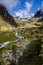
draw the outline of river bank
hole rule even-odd
[[[0,45],[0,49],[4,47],[5,47],[11,43],[9,42],[19,42],[17,41],[21,40],[25,38],[23,36],[19,36],[17,31],[15,34],[15,36],[19,39],[12,41],[5,42],[1,44]]]

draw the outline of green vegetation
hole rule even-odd
[[[2,43],[10,41],[9,45],[7,45],[7,46],[0,49],[0,65],[43,65],[43,15],[40,16],[40,10],[38,14],[38,12],[36,12],[35,16],[30,19],[32,20],[28,20],[28,22],[27,23],[22,21],[22,19],[20,18],[13,18],[7,11],[5,7],[4,10],[2,5],[0,5],[0,44],[4,44]],[[15,42],[14,41],[18,39],[15,35],[15,34],[17,31],[19,36],[23,36],[25,38],[23,39],[19,39],[19,41]],[[18,28],[15,28],[16,27]]]
[[[13,52],[11,53],[12,54],[12,53],[16,53],[15,51],[16,51],[14,46],[16,45],[18,46],[18,43],[19,45],[22,45],[22,46],[20,46],[20,50],[19,51],[22,49],[23,52],[23,48],[25,44],[27,45],[24,51],[22,56],[20,56],[20,58],[18,59],[18,62],[16,62],[16,60],[13,60],[10,62],[10,65],[14,64],[13,65],[41,65],[43,63],[43,28],[42,27],[36,27],[36,28],[17,28],[15,31],[10,31],[10,32],[8,32],[6,31],[6,32],[0,32],[0,43],[6,42],[6,41],[11,41],[9,45],[2,49],[0,49],[0,55],[3,54],[3,52],[6,52],[7,50],[12,50]],[[12,42],[14,40],[18,39],[15,37],[15,32],[16,32],[16,30],[17,30],[20,36],[24,36],[24,40],[19,41],[17,43]],[[0,63],[1,65],[6,65],[7,62],[4,62],[2,57],[0,58]],[[13,55],[16,55],[16,54],[13,54]],[[31,43],[29,44],[29,42]],[[2,60],[3,62],[1,62]],[[12,48],[14,48],[12,49]],[[29,49],[27,50],[27,49]],[[28,55],[28,54],[30,54]],[[27,56],[25,57],[25,56]],[[27,44],[26,44],[27,43]],[[23,47],[22,46],[23,46]],[[14,51],[15,50],[15,51]]]
[[[41,47],[42,43],[41,40],[33,40],[30,44],[29,46],[29,44],[27,45],[25,51],[24,49],[23,55],[19,58],[18,65],[42,65],[42,57],[40,56],[38,56],[42,53],[40,52],[42,48]]]
[[[35,22],[39,20],[37,19],[33,19],[30,25],[29,23],[28,25],[23,23],[21,20],[17,19],[14,21],[17,21],[18,25],[18,28],[15,28],[15,31],[14,28],[12,26],[4,21],[3,20],[0,16],[0,43],[4,44],[2,43],[9,41],[10,41],[10,44],[4,48],[0,49],[0,65],[8,65],[7,63],[8,61],[9,65],[41,65],[43,64],[43,22]],[[24,37],[24,39],[17,41],[19,42],[14,43],[13,41],[19,39],[15,36],[16,30],[19,34],[19,35]],[[13,55],[11,56],[12,58],[12,60],[9,59],[11,58],[8,58],[10,55]],[[4,52],[5,57],[4,55],[4,59],[2,56]],[[7,58],[6,61],[5,62],[5,58]],[[22,53],[22,56],[19,54]],[[17,59],[17,57],[18,58],[18,62]],[[8,54],[6,54],[7,52]],[[7,55],[7,57],[5,56]],[[1,22],[2,21],[4,22]],[[22,22],[22,23],[21,24],[21,22]],[[11,52],[10,53],[10,51],[11,51]],[[19,59],[18,57],[19,56]]]
[[[0,32],[0,43],[2,43],[8,41],[13,41],[17,39],[16,35],[15,37],[15,32],[11,31],[13,32]]]

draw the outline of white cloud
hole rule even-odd
[[[40,10],[40,6],[37,10],[38,12]]]
[[[19,2],[19,0],[0,0],[0,4],[2,4],[6,6],[8,8],[12,8],[18,4]]]
[[[33,13],[31,14],[32,18],[35,14]]]
[[[17,12],[15,12],[15,15],[21,17],[28,17],[28,13],[29,13],[32,6],[32,3],[27,2],[26,1],[24,5],[25,7],[25,8],[21,10],[20,10]]]
[[[34,16],[36,14],[32,13],[31,12],[31,16],[30,14],[28,18],[30,18]]]

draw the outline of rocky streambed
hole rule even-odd
[[[2,53],[1,52],[0,56],[2,60],[0,61],[4,61],[2,62],[6,63],[6,65],[9,65],[10,64],[12,60],[16,62],[18,62],[19,57],[22,56],[24,50],[27,44],[27,43],[23,36],[19,36],[17,32],[16,31],[15,36],[19,39],[12,41],[11,42],[15,43],[17,43],[13,45],[12,48],[13,49],[8,49]],[[4,48],[10,44],[10,42],[10,41],[6,42],[2,43],[4,44],[0,44],[1,46],[0,45],[0,50]]]
[[[12,49],[9,49],[4,52],[1,54],[0,53],[0,57],[4,60],[1,60],[5,63],[7,64],[5,65],[10,65],[11,62],[14,61],[17,63],[18,63],[18,60],[20,56],[22,56],[23,53],[25,49],[27,44],[29,44],[25,41],[27,40],[22,40],[24,39],[20,40],[16,43],[16,44],[12,46]]]

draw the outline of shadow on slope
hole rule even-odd
[[[5,21],[13,26],[17,27],[18,25],[13,18],[14,17],[10,15],[7,10],[4,6],[0,4],[0,14],[2,17],[4,21],[5,19]]]

